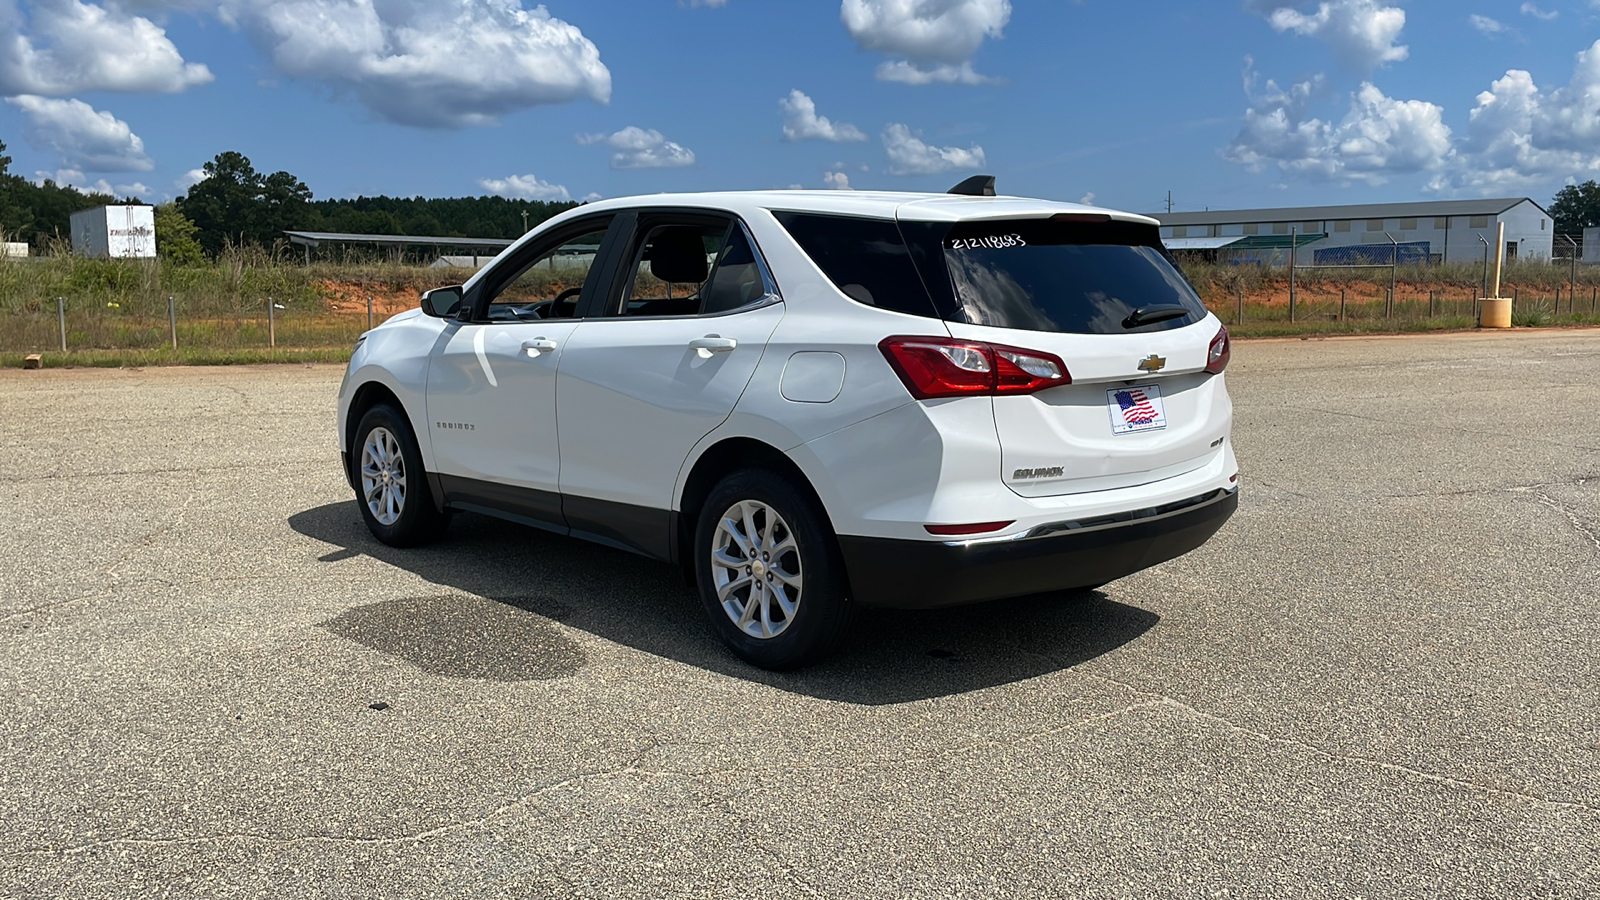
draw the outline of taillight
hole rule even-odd
[[[1072,382],[1064,361],[1053,354],[984,342],[935,337],[893,336],[880,341],[880,350],[914,397],[924,399],[960,396],[1031,393]]]
[[[1224,325],[1212,340],[1209,347],[1207,364],[1204,371],[1213,374],[1220,374],[1226,369],[1231,357],[1231,343],[1228,331]]]

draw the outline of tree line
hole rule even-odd
[[[202,256],[215,256],[228,246],[257,245],[270,248],[285,239],[284,230],[508,239],[578,204],[520,200],[491,196],[448,198],[367,197],[315,200],[309,186],[286,170],[263,174],[241,153],[230,151],[219,154],[202,168],[204,177],[172,202],[156,207],[157,252],[176,261],[197,261]],[[117,202],[140,203],[139,198],[87,192],[46,179],[38,184],[8,172],[11,160],[0,141],[0,233],[8,240],[39,244],[70,238],[70,215],[76,211]]]
[[[316,200],[307,184],[286,171],[259,174],[245,155],[229,150],[203,165],[204,178],[171,203],[157,207],[157,246],[163,256],[180,261],[194,261],[203,255],[214,256],[228,246],[252,245],[271,247],[284,239],[284,230],[508,239],[578,204],[510,199],[496,196],[437,198],[385,196]],[[114,198],[45,180],[38,184],[8,172],[11,161],[0,141],[0,234],[8,240],[37,244],[69,238],[72,212],[116,202],[141,202],[135,197]],[[1562,187],[1548,208],[1557,232],[1580,237],[1584,228],[1600,226],[1600,183],[1592,180]]]

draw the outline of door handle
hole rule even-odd
[[[542,353],[551,352],[557,349],[557,345],[555,341],[541,337],[523,342],[522,348],[529,358],[538,358]]]
[[[730,352],[737,347],[737,341],[732,338],[724,338],[713,333],[702,338],[690,341],[689,347],[695,350],[701,358],[710,358],[712,354]]]

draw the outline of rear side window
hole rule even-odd
[[[860,218],[787,212],[778,212],[774,215],[800,246],[842,293],[863,304],[924,317],[937,316],[899,229],[893,220]]]
[[[1205,307],[1183,275],[1160,246],[1156,228],[1135,223],[1066,221],[1046,219],[958,223],[954,226],[906,223],[907,238],[916,246],[918,262],[946,318],[978,325],[1059,333],[1098,334],[1146,333],[1191,325],[1207,316]],[[1126,324],[1136,310],[1182,307],[1184,314],[1130,327]]]

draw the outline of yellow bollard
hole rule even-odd
[[[1479,326],[1483,328],[1510,328],[1512,324],[1512,298],[1498,297],[1496,298],[1480,298],[1479,303],[1480,310],[1479,321]]]

